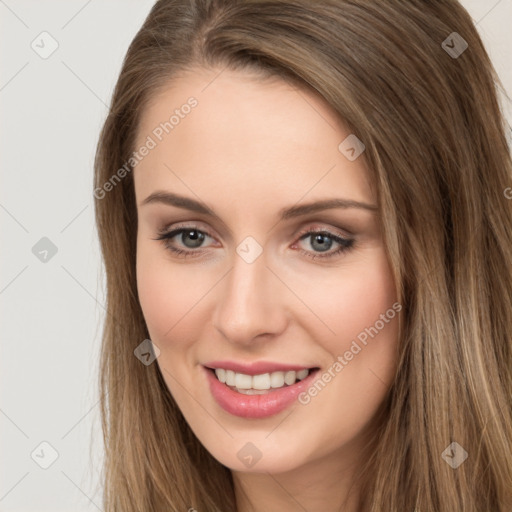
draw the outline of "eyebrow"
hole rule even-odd
[[[375,213],[379,208],[375,205],[347,199],[335,198],[332,199],[322,200],[282,209],[279,212],[280,219],[285,220],[328,209],[341,208],[347,209],[352,208],[364,209]],[[183,196],[173,193],[162,191],[155,191],[140,203],[140,206],[151,204],[158,203],[185,209],[219,219],[219,217],[213,210],[203,203],[194,199]]]

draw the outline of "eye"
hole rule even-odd
[[[324,230],[311,229],[302,234],[299,240],[299,243],[305,240],[309,240],[309,244],[313,251],[301,250],[300,253],[313,259],[320,258],[330,258],[350,250],[354,246],[355,240]],[[334,251],[328,252],[333,246],[337,247]]]
[[[300,249],[300,253],[312,259],[325,259],[334,257],[349,250],[354,246],[355,240],[331,232],[327,230],[309,229],[308,231],[301,233],[299,240],[291,247],[294,248],[308,239],[311,250]],[[214,239],[207,231],[198,229],[195,225],[177,227],[170,231],[163,230],[155,240],[163,241],[166,248],[179,257],[197,257],[202,255],[204,247],[203,242]],[[334,246],[335,250],[330,251]]]
[[[159,240],[163,241],[166,248],[177,255],[183,257],[196,256],[200,255],[202,251],[194,250],[200,248],[204,241],[208,239],[214,239],[206,231],[200,230],[194,226],[186,226],[167,231],[163,230],[155,240]],[[185,249],[175,246],[176,242],[180,243]],[[172,240],[176,238],[176,241]]]

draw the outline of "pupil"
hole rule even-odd
[[[205,235],[196,230],[191,230],[187,232],[183,232],[182,237],[182,242],[183,242],[185,246],[194,248],[200,246],[204,239]],[[185,237],[189,237],[189,239],[193,242],[190,244],[187,243],[187,238]]]
[[[332,245],[332,240],[328,236],[320,234],[313,236],[313,240],[312,247],[318,249],[318,250],[323,252],[324,251],[329,250]],[[316,248],[315,245],[317,243],[319,244]]]

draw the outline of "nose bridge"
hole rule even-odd
[[[255,247],[251,247],[249,242],[249,251],[244,251],[248,247],[242,242],[239,246],[233,260],[233,266],[221,288],[220,297],[215,309],[214,322],[215,327],[230,341],[241,343],[249,342],[259,335],[264,334],[274,334],[279,332],[284,328],[285,316],[285,309],[279,302],[282,296],[279,289],[279,283],[267,267],[267,259],[262,251],[256,258],[254,251],[250,257],[246,256]]]

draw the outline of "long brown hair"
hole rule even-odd
[[[512,202],[504,192],[512,186],[512,165],[498,95],[504,91],[470,16],[457,1],[281,0],[158,0],[128,49],[100,138],[95,163],[95,203],[97,224],[107,279],[107,314],[104,328],[100,374],[102,422],[105,446],[104,505],[106,512],[164,511],[181,512],[188,510],[234,512],[236,508],[231,471],[215,460],[197,440],[170,394],[156,364],[145,366],[134,355],[134,349],[149,336],[138,300],[135,269],[137,221],[131,158],[142,110],[153,95],[181,71],[196,66],[256,70],[263,76],[281,77],[317,91],[366,146],[365,154],[377,191],[385,243],[403,307],[398,371],[382,410],[381,426],[360,470],[361,486],[360,510],[367,512],[511,512],[512,504]],[[455,469],[441,454],[454,441],[468,453],[468,459]]]

